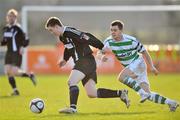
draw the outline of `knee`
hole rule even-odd
[[[11,71],[6,71],[6,75],[9,77],[10,76],[12,76],[10,72]]]
[[[151,92],[149,88],[147,87],[143,87],[143,90],[148,93],[151,94]]]
[[[76,86],[78,84],[76,83],[71,80],[68,81],[68,85],[69,87],[72,86]]]
[[[149,93],[150,95],[151,93],[151,92],[148,88],[145,92]]]
[[[92,90],[86,91],[88,97],[91,98],[97,98],[97,90],[93,89],[95,90]]]
[[[96,98],[97,96],[97,95],[90,93],[89,93],[86,95],[90,98]]]
[[[8,70],[7,71],[7,75],[10,76],[14,76],[14,74],[12,70],[10,69]]]
[[[140,86],[145,92],[150,93],[151,93],[150,87],[148,83],[144,82],[142,82],[141,81]]]
[[[127,77],[128,73],[128,69],[123,69],[121,73],[119,74],[118,79],[120,82],[123,82],[126,77]]]

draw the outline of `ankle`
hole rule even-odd
[[[72,104],[71,103],[70,108],[77,109],[77,108],[75,104]]]

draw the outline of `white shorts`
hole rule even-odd
[[[149,86],[149,83],[147,75],[147,66],[142,56],[139,56],[139,58],[131,63],[131,64],[126,67],[128,68],[138,76],[136,79],[139,84],[143,82],[147,83]]]

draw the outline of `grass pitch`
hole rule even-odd
[[[153,103],[148,101],[142,104],[138,103],[140,98],[135,92],[116,80],[117,75],[99,75],[97,87],[104,87],[114,89],[122,89],[126,88],[129,89],[129,97],[131,101],[131,105],[128,110],[123,103],[117,98],[111,99],[91,99],[87,97],[84,89],[81,83],[79,84],[80,90],[78,105],[78,113],[73,115],[61,114],[58,113],[58,109],[68,106],[69,102],[68,89],[67,83],[68,75],[37,75],[38,83],[37,87],[34,87],[29,79],[17,77],[16,82],[19,89],[21,95],[17,97],[13,97],[9,96],[12,91],[5,76],[0,76],[0,120],[71,120],[118,120],[176,120],[180,120],[180,107],[175,113],[169,112],[168,105],[162,105]],[[151,84],[151,90],[159,93],[170,98],[180,101],[180,74],[162,74],[158,76],[149,75],[149,79]],[[44,111],[40,114],[35,114],[31,112],[29,108],[29,104],[30,100],[37,97],[42,98],[45,102],[45,107]]]

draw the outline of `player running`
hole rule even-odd
[[[118,77],[118,80],[124,84],[128,86],[137,92],[138,92],[141,97],[143,98],[148,95],[144,92],[147,92],[149,95],[148,100],[149,100],[155,103],[166,104],[170,107],[170,111],[175,111],[176,109],[179,105],[175,100],[172,100],[161,95],[157,93],[150,91],[150,85],[147,76],[147,67],[144,59],[143,56],[145,57],[150,66],[150,70],[156,75],[159,73],[157,69],[154,66],[151,58],[148,52],[140,42],[134,37],[124,34],[123,33],[123,29],[124,25],[122,21],[117,20],[112,22],[110,28],[111,36],[108,37],[104,42],[104,46],[103,50],[98,52],[97,57],[103,59],[101,60],[105,62],[107,59],[105,55],[106,51],[111,50],[114,54],[116,57],[124,67],[124,68],[120,73]]]
[[[128,96],[127,97],[128,91],[126,90],[112,90],[104,88],[100,88],[96,89],[97,78],[96,71],[96,64],[93,54],[92,56],[92,51],[89,46],[90,45],[99,49],[102,49],[104,46],[102,42],[92,35],[93,34],[83,32],[71,27],[64,26],[58,17],[50,17],[47,21],[45,27],[49,32],[58,37],[59,37],[59,40],[63,43],[65,48],[63,60],[59,60],[59,65],[60,67],[64,66],[71,56],[73,58],[75,65],[72,70],[69,77],[68,83],[69,89],[70,103],[70,107],[62,109],[59,110],[59,113],[76,113],[77,111],[77,104],[79,92],[78,83],[81,81],[85,89],[88,96],[88,97],[93,98],[119,98],[125,103],[127,107],[129,107],[129,103]]]
[[[33,73],[28,73],[20,69],[21,63],[22,65],[22,60],[23,48],[28,46],[29,41],[25,35],[25,34],[18,23],[17,24],[17,20],[18,12],[14,9],[10,9],[7,13],[7,14],[6,18],[7,24],[3,29],[3,38],[1,42],[1,45],[4,46],[6,45],[7,46],[7,50],[5,58],[5,71],[8,77],[9,81],[10,84],[13,90],[12,96],[16,96],[20,94],[16,86],[15,77],[16,76],[29,77],[35,86],[36,84],[36,82],[35,77]]]

